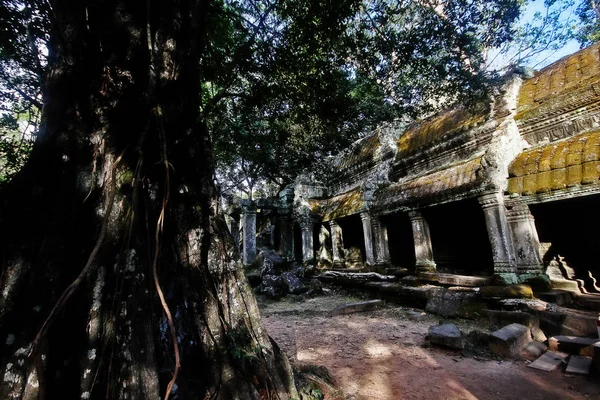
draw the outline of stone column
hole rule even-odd
[[[301,229],[302,243],[302,260],[304,264],[315,264],[315,259],[313,241],[313,234],[314,224],[311,219],[307,218],[307,219],[299,221]]]
[[[333,267],[344,267],[345,264],[343,256],[343,236],[341,227],[337,223],[336,221],[332,220],[328,222],[331,230],[332,253],[333,255]]]
[[[374,216],[371,221],[372,231],[373,229],[373,235],[375,254],[376,266],[386,267],[391,265],[391,260],[389,251],[389,247],[387,231],[387,227],[381,221],[380,217]]]
[[[436,265],[433,259],[433,254],[432,245],[428,223],[419,211],[414,210],[409,212],[409,216],[412,227],[415,250],[415,257],[416,261],[415,266],[416,273],[429,272],[436,272]]]
[[[293,221],[289,212],[286,209],[286,212],[280,212],[278,220],[280,228],[280,246],[279,251],[282,257],[289,259],[293,259],[294,255],[293,232]]]
[[[364,240],[366,261],[367,266],[372,267],[375,263],[375,258],[373,248],[373,237],[372,230],[371,217],[368,212],[362,212],[360,215],[362,221],[363,229]]]
[[[242,209],[242,215],[243,245],[243,262],[245,266],[251,265],[254,261],[256,257],[256,208],[252,205],[245,205]]]
[[[540,246],[539,240],[535,224],[534,218],[526,204],[520,204],[515,206],[508,212],[507,219],[509,224],[514,251],[516,267],[521,281],[528,275],[538,275],[543,274],[543,263],[539,252]]]
[[[513,284],[517,282],[515,263],[509,227],[504,204],[504,199],[501,193],[497,192],[483,195],[478,198],[484,213],[489,239],[491,245],[494,267],[494,275],[502,284]]]

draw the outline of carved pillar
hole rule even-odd
[[[305,219],[300,221],[301,232],[302,240],[302,260],[304,264],[314,264],[315,260],[314,251],[313,241],[313,237],[314,223],[309,217]]]
[[[542,259],[539,253],[540,244],[535,224],[534,218],[530,211],[528,206],[524,204],[514,206],[508,213],[507,218],[509,224],[514,251],[516,267],[518,275],[536,275],[543,274],[543,266]]]
[[[387,227],[381,221],[380,217],[376,216],[372,218],[371,223],[373,234],[374,247],[375,251],[375,256],[376,264],[383,267],[391,265],[391,260],[389,251],[389,247],[387,231]]]
[[[364,240],[366,261],[367,266],[373,266],[375,263],[373,240],[372,230],[371,217],[368,212],[362,212],[360,215],[362,221],[363,229]]]
[[[427,272],[436,272],[436,265],[433,259],[433,254],[432,245],[428,223],[419,211],[414,210],[409,212],[409,216],[412,227],[415,250],[415,257],[416,261],[415,265],[416,273]]]
[[[251,265],[254,261],[256,257],[256,210],[254,206],[249,204],[244,206],[242,209],[242,215],[243,245],[243,262],[245,266]]]
[[[280,228],[280,246],[279,251],[282,257],[289,259],[292,259],[294,255],[293,230],[293,221],[290,214],[288,210],[284,212],[280,212],[278,220]]]
[[[503,284],[512,284],[517,282],[515,263],[509,228],[503,196],[500,192],[483,195],[478,198],[484,213],[489,239],[491,246],[494,265],[494,274]]]
[[[343,256],[343,236],[341,227],[337,223],[336,221],[332,220],[328,222],[331,230],[331,236],[333,259],[333,267],[343,267],[345,264]]]

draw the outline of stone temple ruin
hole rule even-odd
[[[242,203],[229,214],[230,226],[242,225],[242,253],[245,265],[251,265],[256,255],[257,214],[264,242],[277,250],[281,256],[323,269],[384,272],[413,276],[425,281],[452,284],[466,282],[467,286],[508,285],[542,280],[557,288],[598,293],[595,279],[600,273],[597,253],[597,228],[600,222],[600,44],[596,44],[560,60],[536,73],[523,70],[506,76],[489,103],[473,107],[457,106],[407,126],[387,124],[355,143],[331,161],[331,178],[319,183],[309,176],[302,176],[280,193],[279,199]]]

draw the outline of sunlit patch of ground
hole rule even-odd
[[[263,302],[261,306],[267,331],[294,360],[326,366],[346,393],[362,400],[435,399],[468,400],[479,399],[534,400],[557,399],[583,399],[600,398],[600,382],[583,377],[566,375],[561,370],[548,373],[527,368],[523,361],[478,360],[464,357],[457,351],[429,348],[425,339],[429,326],[439,323],[440,318],[431,314],[423,321],[414,321],[409,318],[409,309],[389,305],[384,309],[372,312],[337,316],[331,316],[327,313],[339,305],[361,300],[338,295],[314,298],[304,302],[289,299],[283,302]],[[473,321],[454,321],[465,333],[483,324]]]

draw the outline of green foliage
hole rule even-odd
[[[9,181],[15,173],[21,169],[27,159],[32,147],[34,134],[37,128],[39,117],[39,112],[34,108],[26,109],[19,113],[16,109],[14,113],[5,113],[0,116],[0,184]]]

